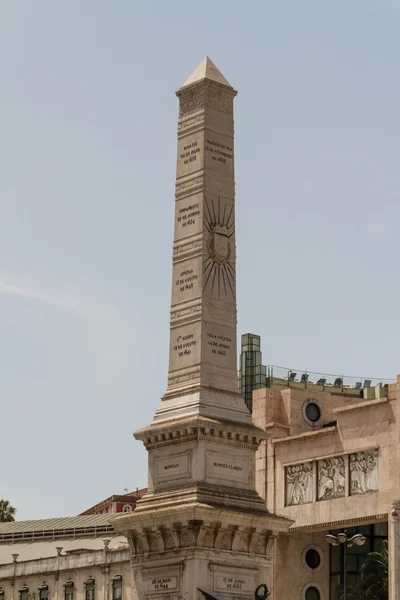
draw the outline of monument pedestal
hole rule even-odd
[[[178,147],[168,388],[160,403],[151,426],[136,433],[135,437],[143,442],[149,454],[149,472],[148,493],[138,502],[135,512],[111,519],[115,529],[128,537],[135,582],[140,600],[193,600],[203,598],[200,589],[221,600],[251,600],[258,584],[270,584],[272,548],[278,532],[288,530],[292,521],[270,514],[255,488],[255,454],[261,441],[268,437],[266,433],[253,425],[251,415],[238,391],[236,343],[236,279],[234,187],[233,100],[236,93],[212,62],[206,58],[177,93],[180,100],[178,128]]]

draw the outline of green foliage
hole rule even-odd
[[[379,552],[372,552],[367,555],[364,563],[361,569],[360,578],[356,584],[347,590],[347,600],[388,600],[389,596],[388,589],[389,589],[388,572],[388,542],[386,539],[382,544]],[[343,594],[340,599],[343,600]]]
[[[12,506],[10,504],[8,500],[6,500],[0,499],[0,522],[10,522],[15,521],[15,517],[14,516],[16,512],[16,509]]]

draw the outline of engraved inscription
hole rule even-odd
[[[180,325],[171,329],[170,354],[170,371],[172,375],[176,371],[180,371],[185,368],[200,363],[201,349],[202,344],[200,343],[201,337],[201,324],[199,320],[192,324]],[[195,312],[192,317],[196,317]]]
[[[248,464],[246,460],[239,457],[231,456],[227,454],[218,454],[213,451],[207,451],[207,476],[213,478],[231,480],[237,481],[243,483],[247,483],[248,479]]]
[[[177,200],[175,212],[175,232],[174,236],[175,242],[180,240],[189,236],[195,235],[201,232],[203,227],[202,218],[202,194],[194,194],[186,198]]]
[[[180,358],[191,355],[193,348],[197,345],[197,341],[193,333],[187,333],[189,334],[181,335],[177,336],[175,345],[173,347],[175,354]]]
[[[210,345],[212,354],[216,354],[222,356],[226,356],[230,349],[231,349],[231,345],[232,341],[230,337],[216,334],[212,332],[208,332],[207,335],[208,340],[207,341],[208,345]]]
[[[178,140],[177,171],[177,178],[186,176],[192,172],[197,171],[203,167],[204,142],[202,134],[196,133],[192,135]]]
[[[220,589],[244,591],[249,592],[253,591],[253,580],[251,579],[230,577],[224,576],[217,576],[217,587]]]
[[[214,141],[210,139],[206,139],[205,151],[211,155],[211,160],[226,163],[233,160],[233,149],[232,147],[219,142]]]
[[[188,291],[193,289],[199,277],[191,267],[180,272],[179,278],[175,281],[175,285],[180,292]]]
[[[189,144],[188,144],[183,147],[183,152],[181,152],[180,157],[183,162],[184,165],[186,165],[197,160],[197,154],[200,153],[200,148],[197,141],[195,141]]]
[[[205,327],[202,352],[204,360],[214,365],[226,368],[234,368],[236,372],[236,341],[233,336],[235,332],[234,327],[230,327],[207,322]]]
[[[188,226],[196,224],[196,220],[199,216],[201,214],[199,205],[200,204],[196,203],[185,207],[183,207],[177,210],[178,215],[177,218],[177,222],[182,226],[180,227],[185,228]]]
[[[184,478],[189,476],[190,463],[189,462],[188,453],[182,453],[165,458],[155,458],[155,473],[157,482],[175,480],[180,478]]]
[[[160,578],[155,578],[150,581],[150,589],[155,590],[167,590],[176,589],[177,587],[177,578],[175,577],[158,577]]]

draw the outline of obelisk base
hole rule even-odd
[[[245,404],[241,395],[238,393],[223,391],[197,386],[198,387],[168,392],[163,397],[154,416],[153,423],[160,423],[172,420],[198,416],[215,419],[221,419],[245,425],[252,426],[252,421],[251,414]]]
[[[279,531],[287,531],[291,521],[268,514],[258,515],[195,504],[177,509],[162,509],[144,514],[136,512],[111,519],[114,528],[128,536],[137,593],[140,600],[204,600],[199,588],[221,600],[249,600],[254,598],[254,591],[259,584],[271,585],[271,561],[275,538]]]

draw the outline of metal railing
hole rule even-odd
[[[342,374],[332,374],[322,373],[305,370],[288,368],[274,365],[267,365],[267,381],[280,380],[285,380],[289,387],[291,383],[299,384],[303,384],[305,388],[309,385],[316,385],[325,388],[333,387],[333,388],[361,390],[365,388],[374,387],[380,384],[384,386],[395,382],[395,379],[370,377],[363,377],[349,376]]]

